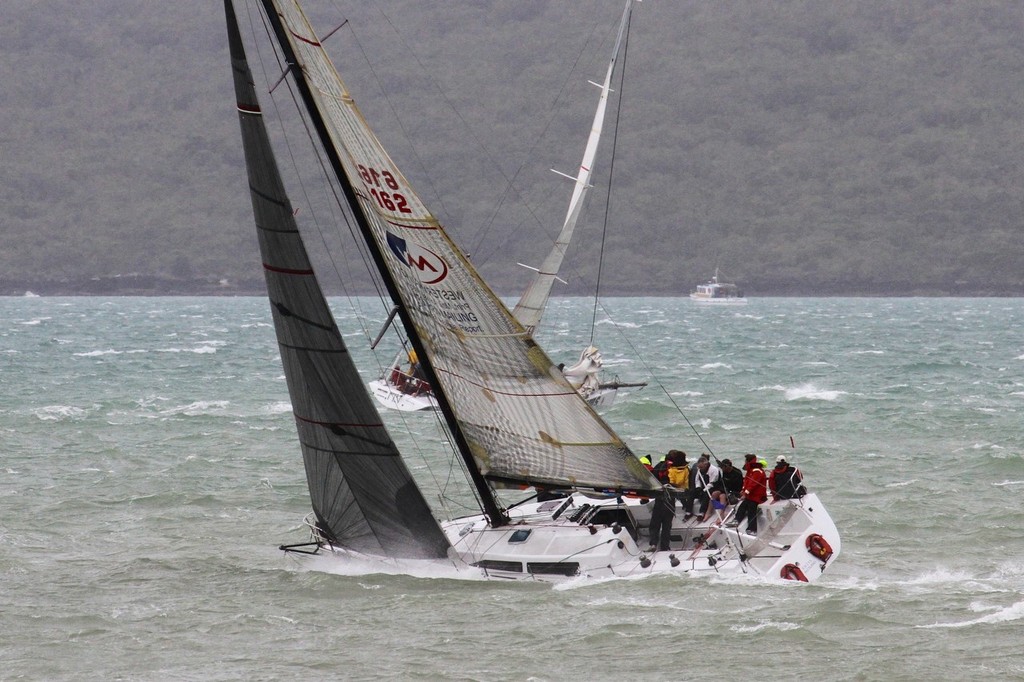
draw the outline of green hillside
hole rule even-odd
[[[595,286],[604,241],[600,291],[606,294],[683,295],[717,267],[751,294],[1024,294],[1024,16],[1017,2],[837,2],[719,3],[647,0],[635,10],[617,131],[607,130],[586,215],[559,293],[589,293]],[[237,127],[220,3],[52,2],[7,1],[0,31],[2,150],[0,169],[0,292],[229,293],[258,291],[261,283]],[[585,81],[603,76],[621,2],[420,2],[394,0],[314,13],[323,33],[350,19],[327,43],[339,69],[371,123],[413,183],[496,289],[506,294],[521,291],[528,273],[515,263],[539,264],[564,215],[570,184],[548,170],[575,172],[598,92]],[[346,287],[358,290],[366,280],[349,249],[333,256]],[[336,229],[323,213],[318,227],[333,244]],[[607,213],[604,208],[614,141],[614,174]],[[284,87],[274,93],[282,108],[290,104]],[[261,43],[271,81],[278,76]],[[303,188],[313,186],[310,169],[303,171]]]

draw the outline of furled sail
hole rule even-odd
[[[601,418],[587,405],[470,264],[415,193],[361,115],[298,4],[293,0],[263,0],[272,24],[289,60],[294,60],[293,73],[307,84],[311,109],[325,147],[362,218],[361,229],[399,311],[403,324],[424,364],[444,414],[469,467],[490,480],[544,486],[566,486],[647,491],[657,487],[656,481]]]
[[[330,543],[366,553],[403,558],[445,558],[449,545],[365,391],[351,389],[362,384],[317,281],[299,233],[273,155],[242,44],[231,0],[225,1],[233,73],[254,214],[272,314],[302,450],[312,504],[320,532]]]
[[[514,308],[513,315],[532,333],[540,323],[553,285],[573,235],[588,190],[591,186],[590,179],[602,131],[612,78],[623,38],[629,22],[632,0],[627,0],[616,38],[611,59],[601,89],[598,106],[593,121],[592,128],[576,178],[567,213],[561,230],[551,251]]]

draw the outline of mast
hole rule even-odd
[[[410,316],[382,254],[377,247],[369,223],[360,206],[355,189],[349,179],[313,94],[278,13],[275,0],[261,0],[289,68],[328,159],[370,253],[394,304],[407,335],[417,354],[435,394],[436,399],[472,481],[478,492],[484,513],[493,527],[504,526],[508,521],[508,516],[498,503],[493,491],[477,465],[451,405]]]
[[[253,215],[278,348],[288,388],[318,533],[332,544],[371,554],[413,558],[444,558],[451,547],[380,418],[371,398],[363,391],[351,391],[352,385],[361,386],[359,372],[349,353],[318,282],[292,211],[266,130],[231,0],[225,0],[229,49]]]
[[[573,235],[587,192],[591,186],[590,179],[601,135],[613,72],[620,50],[620,46],[627,31],[631,10],[632,0],[627,0],[620,23],[610,62],[601,89],[598,105],[576,178],[567,213],[561,230],[552,249],[512,312],[531,334],[540,323],[552,288]]]

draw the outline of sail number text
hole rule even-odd
[[[359,164],[358,169],[361,177],[369,189],[370,193],[381,207],[389,211],[403,213],[412,213],[405,196],[394,191],[399,189],[399,184],[392,173],[386,170],[382,171]]]

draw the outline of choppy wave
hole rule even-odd
[[[154,352],[163,353],[184,353],[207,354],[212,354],[218,351],[217,344],[212,344],[212,343],[192,348],[179,348],[175,347],[158,349]]]
[[[231,401],[221,400],[215,400],[211,401],[198,401],[185,405],[181,405],[166,409],[160,411],[160,414],[166,416],[182,414],[188,416],[200,416],[210,414],[222,413],[229,405]]]
[[[811,383],[807,383],[800,385],[784,389],[785,397],[787,401],[803,400],[815,400],[834,401],[838,400],[841,396],[846,395],[845,391],[822,389]]]
[[[142,354],[149,352],[149,351],[143,349],[125,350],[105,349],[107,350],[98,350],[75,353],[71,354],[76,357],[99,357],[109,355]]]
[[[753,579],[688,577],[569,582],[554,588],[533,584],[482,583],[445,565],[422,569],[370,562],[296,564],[276,547],[308,538],[295,523],[310,511],[309,496],[265,297],[249,299],[3,299],[4,320],[49,320],[9,328],[4,340],[0,416],[4,476],[0,483],[0,540],[16,549],[4,558],[6,673],[28,679],[74,679],[70,662],[53,668],[52,641],[73,641],[75,664],[103,678],[200,679],[219,661],[251,661],[251,666],[224,674],[242,677],[415,677],[425,651],[443,651],[448,671],[484,680],[508,675],[505,649],[482,646],[483,638],[510,638],[543,654],[545,670],[564,670],[579,658],[580,645],[648,651],[604,672],[607,679],[662,679],[669,659],[654,645],[666,628],[678,644],[698,634],[725,650],[786,650],[786,657],[741,656],[724,662],[732,676],[772,679],[812,676],[826,639],[830,654],[866,679],[925,679],[922,663],[938,661],[937,679],[972,679],[979,669],[995,680],[1020,678],[1019,633],[1024,616],[1024,564],[1017,549],[1024,541],[1022,404],[1024,303],[1017,301],[752,299],[747,309],[764,315],[718,316],[714,333],[687,321],[689,301],[645,299],[630,323],[654,332],[599,344],[605,356],[650,366],[652,387],[625,395],[601,415],[635,452],[703,451],[690,423],[715,453],[790,451],[786,434],[795,433],[799,467],[839,526],[843,551],[814,585],[766,585]],[[365,632],[403,632],[408,641],[388,654],[400,662],[382,674],[379,660],[343,661],[351,670],[280,668],[272,651],[297,651],[323,633],[350,633],[354,622]],[[441,455],[433,416],[382,414],[401,449],[431,463],[414,471],[431,503],[444,496],[438,515],[474,512],[472,494],[449,494],[449,464]],[[564,347],[578,350],[571,330],[589,327],[590,311],[566,301]],[[375,359],[366,345],[353,344],[352,355],[365,366]],[[183,649],[202,662],[194,668],[174,667]],[[495,617],[513,624],[512,633],[485,627]],[[316,612],[316,619],[278,620],[277,615]],[[953,309],[965,318],[950,324]],[[791,661],[806,662],[794,675]]]
[[[211,354],[217,352],[217,346],[213,344],[209,344],[192,348],[175,348],[177,347],[150,350],[148,349],[140,349],[118,350],[110,348],[102,350],[97,350],[74,353],[72,355],[76,357],[100,357],[110,355],[122,355],[143,354],[152,352],[157,353],[182,353]]]
[[[769,630],[787,631],[800,629],[801,626],[795,623],[784,621],[761,620],[757,623],[752,625],[734,625],[730,626],[730,630],[737,633],[747,634]]]
[[[966,621],[940,623],[918,626],[923,629],[960,628],[970,627],[976,625],[1015,621],[1024,619],[1024,600],[1008,606],[1002,607],[993,606],[984,608],[992,612],[978,618]]]
[[[86,410],[76,406],[66,405],[51,405],[32,410],[32,412],[40,421],[60,421],[82,419],[86,414]]]

